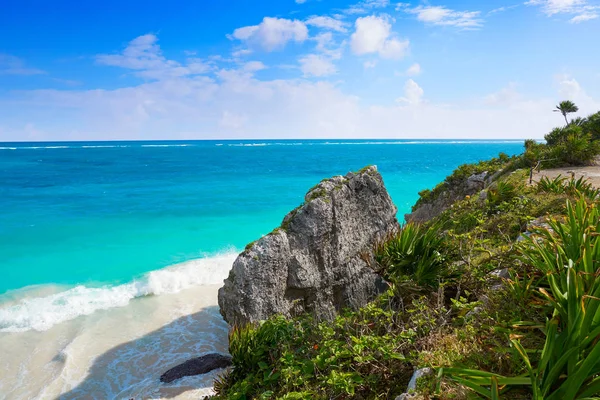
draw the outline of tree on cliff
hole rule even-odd
[[[554,111],[559,112],[564,116],[567,126],[569,123],[567,118],[567,114],[576,112],[580,109],[571,101],[567,100],[559,103],[559,104]]]

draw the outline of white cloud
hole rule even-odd
[[[31,128],[27,134],[22,126],[43,126],[45,131],[36,133],[36,140],[72,140],[242,138],[434,138],[540,138],[558,123],[550,111],[568,93],[579,107],[582,116],[600,109],[597,99],[592,99],[572,77],[558,77],[556,95],[549,98],[520,99],[509,106],[488,107],[482,101],[458,103],[452,106],[425,102],[419,84],[407,82],[400,104],[366,104],[358,97],[345,93],[336,86],[324,81],[288,80],[260,81],[244,73],[230,71],[222,74],[219,83],[204,77],[182,77],[113,90],[41,90],[20,92],[10,103],[3,102],[0,112],[3,120],[2,140],[32,140]],[[13,121],[6,117],[27,106],[27,121]]]
[[[390,0],[364,0],[360,2],[351,6],[347,9],[343,11],[346,14],[364,14],[372,12],[373,9],[384,8],[388,7],[390,4]]]
[[[475,29],[481,27],[484,21],[480,18],[480,11],[457,11],[441,6],[418,6],[413,8],[406,7],[402,7],[403,11],[407,13],[416,15],[417,19],[418,20],[427,24],[443,26],[451,26],[464,29]]]
[[[236,50],[231,53],[232,57],[239,58],[253,53],[252,50],[248,49],[238,49],[240,50]]]
[[[518,102],[521,98],[520,94],[516,91],[516,83],[510,82],[508,86],[504,88],[497,92],[488,95],[483,98],[486,104],[497,106],[497,105],[506,106],[510,106]]]
[[[204,74],[210,71],[212,68],[209,64],[198,58],[188,58],[186,64],[184,65],[172,60],[168,60],[163,56],[160,48],[157,43],[158,39],[154,34],[146,34],[131,40],[121,54],[105,54],[96,56],[96,62],[103,65],[114,66],[128,69],[135,70],[135,75],[143,78],[160,80],[175,77]]]
[[[406,70],[406,75],[411,76],[415,76],[420,75],[421,71],[421,67],[420,64],[416,63],[412,65]]]
[[[322,77],[334,74],[338,71],[329,58],[325,57],[322,55],[310,54],[299,59],[300,64],[300,68],[306,78],[312,76],[316,77]]]
[[[579,23],[599,18],[599,14],[594,12],[584,12],[570,19],[569,22],[574,23]]]
[[[491,15],[498,13],[504,12],[518,7],[520,5],[518,4],[510,6],[504,6],[493,9],[488,12],[487,13],[488,16]]]
[[[351,47],[353,52],[358,55],[377,53],[383,58],[390,59],[399,59],[407,54],[409,47],[409,40],[402,40],[392,37],[391,25],[385,17],[368,16],[366,17],[358,18],[355,23],[355,31],[351,36]]]
[[[390,138],[408,137],[433,138],[540,138],[557,123],[550,112],[560,100],[569,99],[575,101],[584,115],[600,109],[599,99],[592,98],[572,76],[556,76],[556,92],[548,98],[513,97],[507,89],[489,98],[497,100],[492,107],[479,99],[472,102],[457,100],[453,106],[426,101],[423,89],[411,78],[405,82],[400,103],[373,103],[343,91],[339,86],[323,80],[283,79],[259,80],[252,73],[265,66],[261,62],[251,61],[234,69],[218,69],[213,76],[165,74],[162,79],[150,81],[137,85],[110,90],[26,90],[0,95],[0,118],[2,125],[0,141],[29,140],[198,139],[218,138],[367,138],[371,137]],[[131,59],[117,59],[127,69],[143,70],[150,64],[154,68],[154,59],[138,65],[140,56],[129,54]],[[174,66],[174,61],[159,58],[159,65]],[[311,72],[327,73],[327,68]],[[151,53],[160,55],[160,49],[156,48]]]
[[[244,64],[243,69],[245,71],[253,72],[262,70],[267,68],[262,62],[258,61],[251,61]]]
[[[30,75],[45,74],[45,72],[39,69],[28,67],[25,65],[24,61],[17,57],[7,54],[0,53],[0,75]]]
[[[271,51],[283,49],[288,42],[293,41],[299,43],[304,42],[308,37],[308,30],[305,24],[298,20],[292,20],[280,18],[275,18],[265,17],[259,25],[242,27],[235,30],[229,38],[244,41],[251,45],[259,47],[267,51]]]
[[[568,21],[572,23],[578,23],[595,19],[599,17],[598,10],[600,10],[600,6],[590,5],[587,0],[529,0],[524,4],[532,6],[540,6],[543,12],[548,16],[552,16],[560,14],[564,14],[575,15]]]
[[[320,28],[332,30],[339,32],[347,32],[346,23],[337,19],[332,18],[327,16],[313,16],[306,20],[306,25],[319,27]]]
[[[363,64],[364,69],[368,69],[375,68],[377,64],[377,61],[375,60],[371,61],[365,61]]]
[[[424,90],[412,79],[408,79],[405,83],[404,90],[404,96],[396,100],[401,103],[406,103],[409,105],[417,105],[421,103],[424,94]]]
[[[346,43],[344,40],[341,44],[337,44],[334,39],[332,32],[323,32],[311,38],[311,40],[314,40],[317,44],[315,48],[319,52],[334,60],[340,59],[342,56],[343,49]]]
[[[556,102],[564,100],[570,100],[575,102],[579,107],[581,113],[586,114],[597,112],[600,108],[600,99],[594,99],[583,89],[577,80],[570,76],[565,74],[561,74],[556,76],[555,77],[555,81],[558,87],[558,92],[560,97]]]
[[[247,120],[246,116],[240,114],[236,114],[229,111],[225,110],[222,114],[221,118],[218,125],[222,128],[229,129],[238,130],[242,128]]]

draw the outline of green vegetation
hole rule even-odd
[[[444,258],[441,252],[443,238],[438,234],[439,230],[437,226],[427,227],[410,223],[404,226],[398,233],[377,244],[374,250],[375,265],[374,269],[395,287],[403,286],[408,283],[412,284],[415,288],[434,289],[438,287],[439,281],[444,265]]]
[[[230,334],[230,347],[234,368],[215,382],[215,399],[392,399],[404,392],[412,373],[418,368],[431,367],[436,374],[419,380],[416,399],[526,399],[543,400],[600,398],[600,307],[600,212],[596,204],[600,191],[585,180],[561,177],[541,179],[537,184],[527,185],[531,165],[528,153],[545,145],[543,152],[566,150],[565,143],[558,135],[555,143],[543,145],[528,140],[525,153],[517,157],[500,156],[492,160],[460,167],[437,188],[423,195],[421,201],[428,201],[474,174],[486,171],[495,178],[481,195],[463,196],[434,219],[424,224],[408,223],[376,245],[362,258],[389,283],[389,290],[370,304],[357,311],[344,311],[333,321],[317,321],[307,314],[289,320],[277,315],[262,323],[233,328]],[[573,120],[567,129],[580,129],[590,118]],[[596,138],[588,129],[589,145],[594,147]]]
[[[566,100],[568,101],[563,101],[557,106],[556,107],[555,112],[559,112],[564,116],[566,124],[568,125],[569,123],[567,116],[568,114],[577,112],[579,110],[577,106],[571,101]]]
[[[413,207],[413,211],[420,206],[424,204],[435,200],[443,193],[457,184],[463,182],[472,175],[487,172],[490,176],[501,171],[507,173],[519,167],[520,157],[510,157],[504,153],[500,153],[497,157],[472,164],[465,164],[461,165],[450,175],[446,179],[431,190],[427,189],[418,193],[420,197]]]

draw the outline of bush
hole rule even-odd
[[[550,134],[546,135],[547,144],[540,144],[527,142],[526,150],[521,159],[523,166],[532,167],[537,166],[539,161],[544,168],[570,166],[589,165],[600,152],[600,142],[593,140],[591,134],[585,131],[581,126],[571,125],[564,128],[556,128]]]
[[[551,231],[544,229],[526,240],[521,248],[523,261],[547,277],[546,284],[538,290],[553,311],[546,324],[520,322],[512,325],[517,328],[540,329],[545,335],[546,339],[536,366],[530,358],[533,351],[525,349],[517,334],[511,341],[516,351],[523,360],[527,370],[527,376],[507,377],[495,373],[457,368],[444,368],[439,371],[440,376],[446,374],[459,383],[470,388],[486,398],[497,399],[503,393],[515,387],[529,386],[533,395],[533,399],[548,400],[597,398],[600,391],[600,347],[597,342],[600,331],[600,249],[600,214],[594,204],[589,204],[582,198],[574,205],[567,201],[567,213],[565,222],[550,220]],[[528,281],[523,287],[527,288],[532,284]]]
[[[443,239],[440,233],[440,227],[436,225],[429,227],[412,223],[408,223],[401,228],[399,232],[376,246],[374,253],[374,258],[377,264],[376,270],[387,280],[397,286],[409,282],[419,287],[435,288],[438,286],[444,263],[444,259],[441,250]]]
[[[582,125],[582,128],[585,133],[589,133],[592,137],[593,140],[600,140],[600,112],[591,115],[587,117],[585,121]]]

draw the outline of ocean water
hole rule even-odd
[[[209,381],[186,381],[173,387],[159,387],[154,379],[164,366],[185,360],[191,352],[226,351],[226,328],[216,310],[216,292],[240,249],[279,225],[286,213],[301,203],[308,189],[324,178],[376,164],[399,211],[399,220],[408,211],[422,189],[433,187],[460,164],[489,158],[499,153],[518,154],[524,143],[514,141],[330,140],[254,141],[7,143],[0,143],[0,354],[9,354],[0,358],[0,398],[81,398],[82,393],[101,398],[198,396],[206,389]],[[169,341],[170,334],[181,339]],[[30,353],[14,350],[20,346]]]

